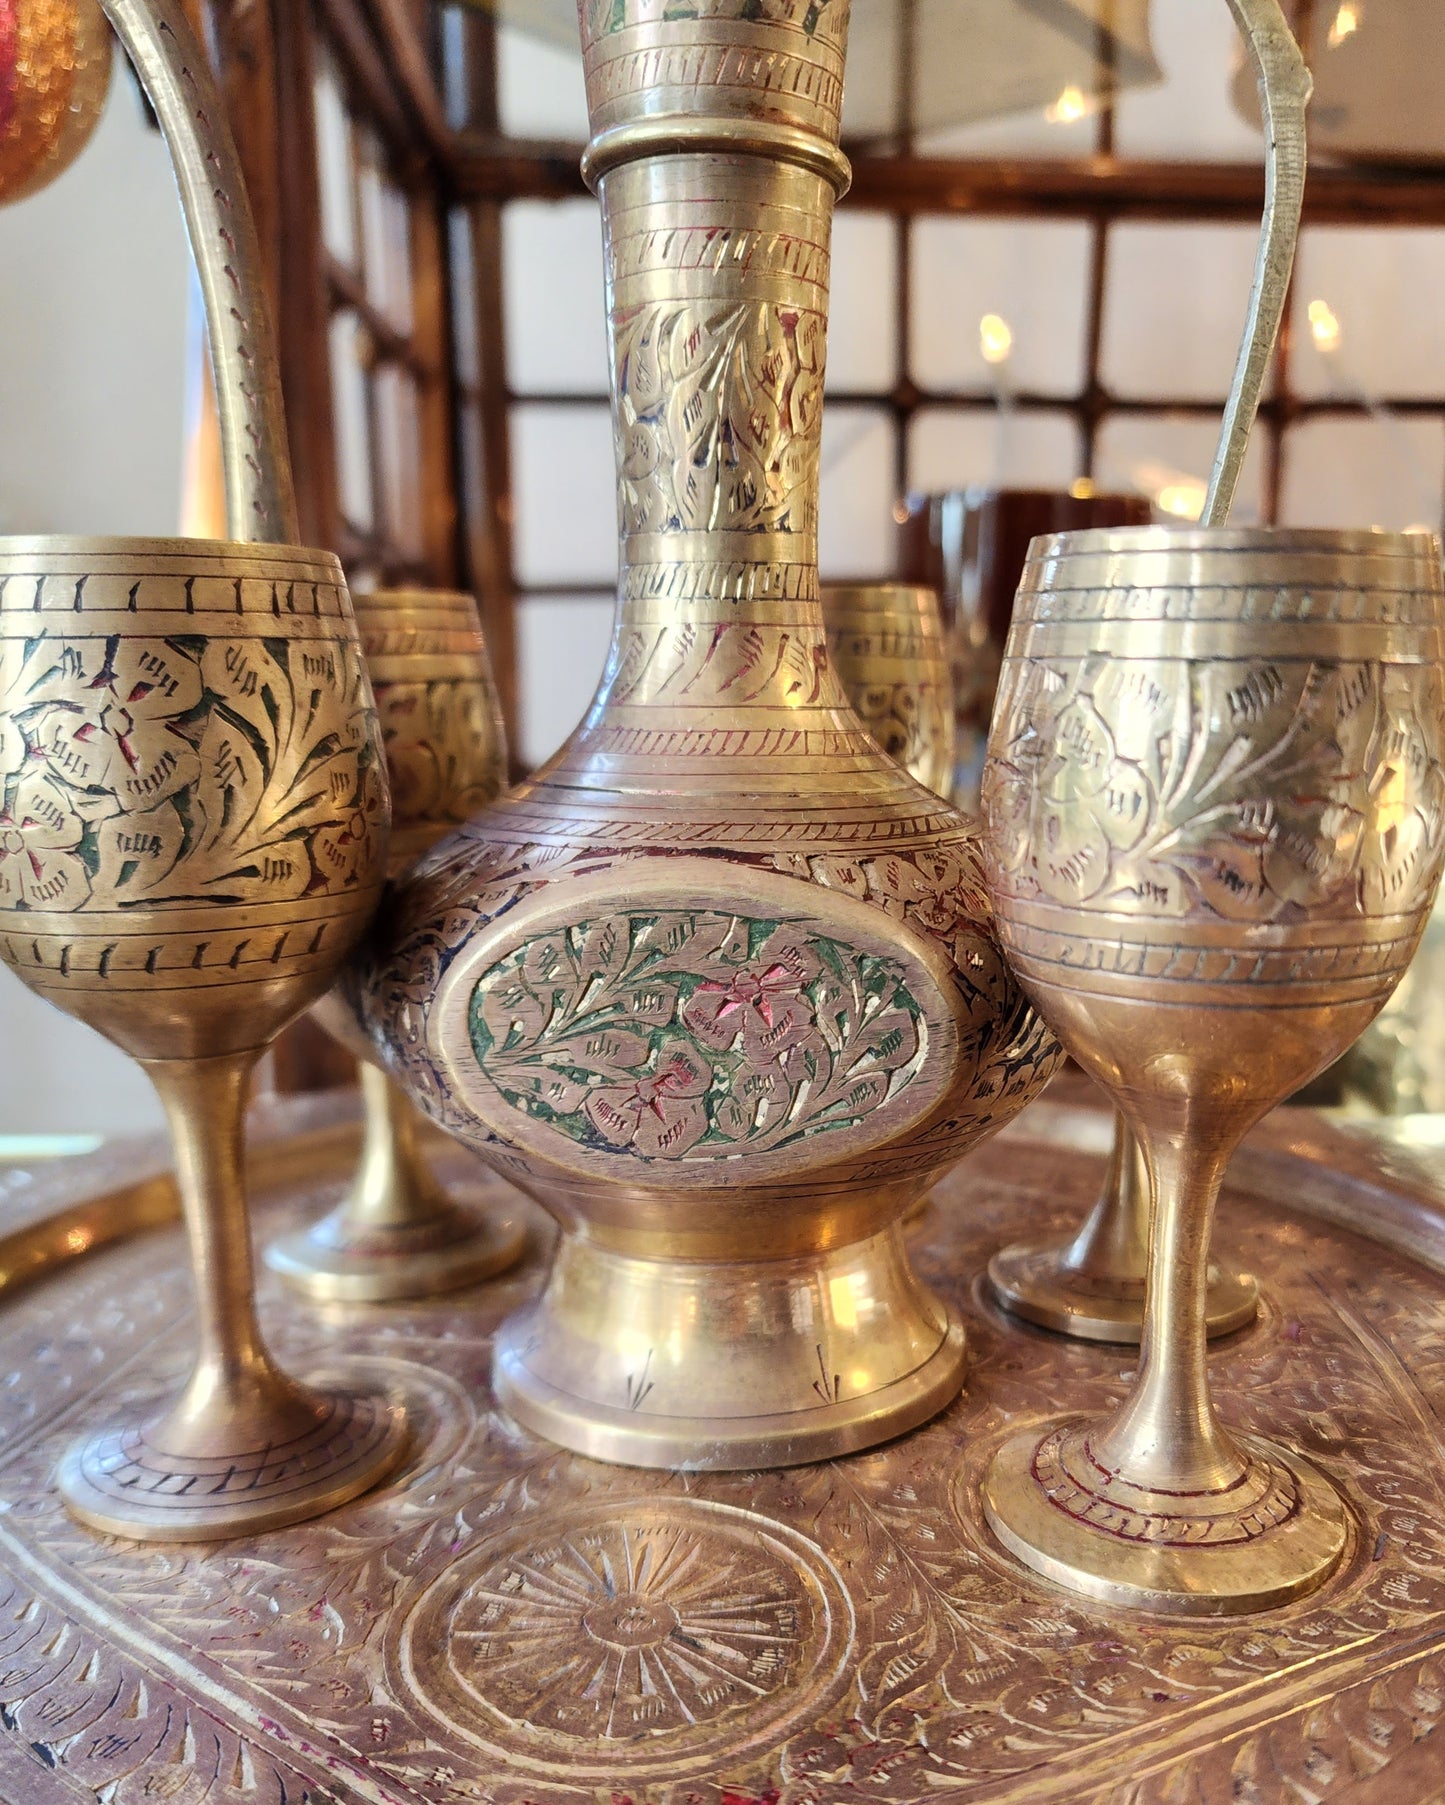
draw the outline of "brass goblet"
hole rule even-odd
[[[275,1366],[257,1325],[241,1156],[243,1110],[252,1065],[281,1028],[327,988],[373,912],[382,884],[388,802],[374,715],[342,573],[332,555],[280,546],[109,538],[0,541],[0,955],[35,991],[100,1031],[144,1064],[168,1112],[198,1292],[200,1354],[180,1400],[154,1418],[83,1438],[62,1461],[58,1482],[72,1513],[95,1528],[140,1539],[205,1539],[253,1532],[313,1516],[365,1490],[398,1463],[405,1440],[400,1411],[380,1397],[303,1386]]]
[[[333,991],[312,1012],[360,1060],[364,1111],[363,1152],[356,1175],[338,1205],[310,1229],[284,1238],[265,1249],[266,1263],[292,1285],[313,1297],[346,1301],[386,1301],[447,1291],[495,1275],[517,1261],[526,1239],[523,1223],[507,1210],[502,1182],[484,1176],[462,1196],[451,1196],[427,1166],[419,1144],[420,1119],[410,1102],[375,1063],[374,1050],[342,997]],[[355,597],[353,604],[372,685],[390,774],[393,809],[390,872],[397,876],[441,837],[499,795],[506,782],[505,730],[475,601],[468,595],[444,591],[394,590]]]
[[[1307,160],[1305,118],[1313,81],[1278,0],[1228,0],[1257,81],[1261,113],[1266,122],[1266,201],[1250,306],[1203,513],[1204,529],[1224,528],[1236,491],[1262,387],[1282,321],[1298,240]],[[991,1287],[1002,1306],[1045,1326],[1088,1339],[1137,1343],[1142,1336],[1149,1209],[1148,1179],[1127,1122],[1122,1115],[1116,1121],[1114,1154],[1104,1192],[1079,1233],[1064,1245],[1008,1247],[993,1259],[988,1270]],[[1202,1306],[1205,1333],[1216,1336],[1245,1325],[1257,1310],[1258,1287],[1251,1275],[1206,1266]],[[1100,542],[1077,530],[1034,544],[1057,543],[1071,547]],[[1201,540],[1205,551],[1232,549],[1234,541]]]
[[[327,990],[379,899],[390,809],[372,700],[341,568],[331,554],[299,550],[277,360],[260,275],[259,248],[225,108],[180,0],[103,0],[166,134],[206,305],[233,542],[115,538],[0,540],[0,955],[31,986],[141,1060],[167,1107],[197,1284],[200,1355],[179,1401],[156,1418],[83,1439],[63,1460],[57,1479],[72,1513],[95,1528],[140,1539],[208,1539],[258,1531],[310,1517],[363,1492],[398,1464],[406,1439],[401,1411],[380,1397],[302,1386],[274,1365],[258,1327],[241,1158],[244,1094],[254,1061],[285,1024]]]
[[[955,734],[949,665],[939,598],[933,589],[918,585],[880,583],[823,587],[822,604],[829,656],[857,713],[879,746],[924,786],[946,796],[952,779]]]
[[[1415,953],[1444,863],[1445,597],[1438,540],[1418,534],[1151,529],[1061,535],[1037,542],[1025,573],[993,727],[986,787],[988,873],[1002,936],[1022,985],[1061,1041],[1116,1101],[1142,1146],[1155,1196],[1143,1341],[1134,1387],[1112,1418],[1021,1429],[999,1451],[983,1485],[988,1520],[1005,1546],[1048,1577],[1108,1602],[1204,1614],[1278,1604],[1319,1584],[1337,1564],[1347,1538],[1347,1511],[1332,1486],[1292,1450],[1227,1432],[1216,1416],[1207,1379],[1205,1321],[1210,1226],[1221,1179],[1239,1138],[1272,1107],[1339,1055],[1381,1009]]]

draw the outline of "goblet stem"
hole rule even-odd
[[[990,1260],[989,1281],[998,1303],[1017,1316],[1062,1333],[1087,1340],[1138,1344],[1142,1335],[1150,1228],[1151,1184],[1145,1155],[1123,1115],[1116,1114],[1113,1147],[1104,1185],[1094,1206],[1071,1241],[1007,1246]],[[1224,1272],[1209,1264],[1206,1328],[1211,1337],[1235,1331],[1255,1317],[1259,1288],[1251,1275],[1232,1268]]]
[[[248,1051],[204,1058],[143,1062],[165,1106],[173,1139],[178,1183],[191,1251],[197,1306],[198,1357],[180,1399],[156,1419],[87,1437],[68,1452],[59,1467],[58,1483],[72,1513],[94,1528],[142,1540],[208,1540],[276,1528],[320,1514],[365,1491],[398,1465],[406,1443],[401,1410],[378,1396],[304,1386],[277,1367],[266,1347],[254,1309],[254,1270],[242,1158],[243,1120],[248,1081],[258,1053]]]
[[[1135,1281],[1147,1265],[1151,1199],[1147,1166],[1139,1144],[1122,1116],[1116,1116],[1114,1140],[1105,1179],[1099,1198],[1060,1260],[1064,1270],[1098,1280]]]
[[[1210,1233],[1223,1173],[1239,1139],[1262,1111],[1211,1100],[1206,1134],[1195,1110],[1170,1111],[1171,1120],[1135,1123],[1149,1171],[1153,1197],[1145,1324],[1135,1384],[1123,1406],[1102,1423],[1064,1419],[1039,1436],[1038,1426],[1021,1429],[1000,1448],[981,1486],[987,1520],[1004,1545],[1037,1571],[1107,1603],[1202,1615],[1262,1608],[1308,1592],[1335,1569],[1345,1545],[1348,1525],[1341,1501],[1328,1482],[1291,1453],[1259,1440],[1237,1441],[1220,1424],[1213,1406],[1206,1365]]]
[[[1156,1201],[1150,1241],[1145,1319],[1136,1383],[1125,1405],[1101,1433],[1091,1438],[1091,1452],[1101,1465],[1154,1492],[1196,1493],[1223,1490],[1242,1476],[1249,1462],[1224,1431],[1213,1409],[1207,1370],[1207,1319],[1210,1239],[1219,1190],[1237,1139],[1203,1141],[1186,1126],[1167,1130],[1143,1124],[1139,1139]]]
[[[446,1195],[429,1170],[418,1144],[416,1111],[383,1070],[364,1062],[359,1069],[363,1106],[363,1144],[360,1164],[347,1206],[351,1224],[360,1231],[401,1227],[448,1208]]]
[[[455,1198],[431,1173],[419,1137],[421,1117],[382,1069],[363,1061],[359,1069],[363,1104],[363,1147],[355,1178],[338,1205],[308,1230],[285,1236],[264,1249],[266,1264],[296,1288],[319,1300],[349,1302],[382,1302],[445,1292],[492,1277],[513,1265],[523,1252],[527,1230],[504,1186],[491,1178],[464,1187]]]
[[[188,1444],[222,1418],[230,1425],[274,1412],[279,1392],[299,1396],[301,1390],[277,1370],[265,1346],[255,1313],[253,1255],[244,1184],[243,1121],[249,1082],[258,1054],[248,1051],[203,1059],[143,1062],[166,1110],[174,1150],[179,1191],[190,1245],[197,1296],[199,1353],[182,1398],[150,1435],[157,1446],[172,1446],[177,1431]]]

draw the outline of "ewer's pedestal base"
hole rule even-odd
[[[142,1541],[202,1541],[258,1534],[319,1516],[367,1491],[398,1467],[408,1441],[402,1410],[381,1396],[316,1390],[282,1379],[268,1415],[250,1414],[242,1425],[185,1416],[183,1407],[140,1427],[114,1429],[80,1440],[62,1457],[56,1483],[72,1515],[94,1530]],[[237,1446],[227,1450],[227,1429],[233,1429]]]
[[[1037,1427],[1013,1435],[997,1453],[983,1481],[982,1498],[988,1523],[1003,1546],[1031,1569],[1062,1586],[1105,1604],[1182,1615],[1231,1615],[1279,1606],[1317,1588],[1336,1569],[1348,1540],[1349,1513],[1335,1489],[1305,1461],[1267,1441],[1240,1438],[1237,1445],[1250,1459],[1244,1475],[1225,1492],[1182,1493],[1146,1491],[1104,1468],[1093,1456],[1089,1438],[1101,1425],[1076,1418],[1056,1424],[1041,1436]]]
[[[358,1220],[348,1199],[310,1229],[286,1236],[265,1248],[265,1263],[292,1287],[317,1300],[356,1303],[386,1302],[436,1295],[486,1280],[510,1268],[520,1257],[526,1241],[526,1226],[517,1214],[497,1206],[497,1187],[480,1183],[471,1194],[451,1195],[418,1219],[379,1225]]]
[[[830,1459],[876,1445],[923,1423],[952,1401],[961,1389],[965,1363],[964,1333],[959,1316],[923,1287],[909,1268],[899,1232],[895,1227],[862,1242],[803,1258],[743,1261],[647,1260],[564,1235],[544,1294],[504,1324],[495,1343],[494,1384],[498,1398],[524,1426],[578,1453],[628,1466],[722,1471],[773,1468]]]
[[[1009,1246],[993,1256],[988,1265],[989,1287],[1001,1308],[1040,1327],[1085,1340],[1138,1346],[1142,1339],[1145,1279],[1088,1272],[1068,1263],[1073,1241]],[[1211,1339],[1249,1325],[1258,1311],[1259,1287],[1252,1274],[1227,1271],[1210,1265],[1206,1328]]]

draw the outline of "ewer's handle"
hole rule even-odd
[[[229,532],[236,541],[295,544],[298,530],[277,353],[261,275],[259,246],[237,149],[209,63],[186,18],[181,0],[100,0],[129,53],[157,115],[169,149],[205,301],[220,420]]]
[[[1258,408],[1261,388],[1279,333],[1297,249],[1306,173],[1306,111],[1313,87],[1312,77],[1277,0],[1228,0],[1256,69],[1267,148],[1265,211],[1249,313],[1224,418],[1203,517],[1205,526],[1223,526],[1229,515]]]

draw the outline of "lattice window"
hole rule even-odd
[[[826,574],[883,576],[894,559],[893,515],[906,491],[984,482],[1141,488],[1176,510],[1199,502],[1243,314],[1262,193],[1260,136],[1241,102],[1234,24],[1224,0],[856,0],[864,50],[851,108],[855,188],[838,215],[821,523]],[[360,581],[459,580],[478,588],[505,697],[518,661],[513,740],[525,763],[543,757],[580,715],[606,648],[616,550],[598,216],[576,173],[586,113],[568,0],[489,0],[552,35],[497,24],[472,0],[267,0],[277,69],[283,354],[307,531],[339,548]],[[1445,486],[1445,344],[1432,305],[1445,269],[1445,180],[1438,169],[1356,169],[1319,162],[1314,173],[1294,304],[1239,502],[1240,519],[1403,526],[1438,523]],[[1010,83],[1004,16],[1064,23],[1062,60],[1024,59],[1064,84],[1050,102],[994,119],[981,116]],[[237,34],[263,12],[211,4]],[[1356,40],[1384,14],[1355,7]]]
[[[441,261],[436,210],[428,187],[407,183],[403,171],[404,147],[390,142],[340,44],[322,25],[316,36],[313,84],[321,258],[328,313],[326,357],[331,397],[338,545],[354,577],[365,584],[425,579],[452,556],[428,515],[427,488],[448,458],[448,361],[437,284]]]

